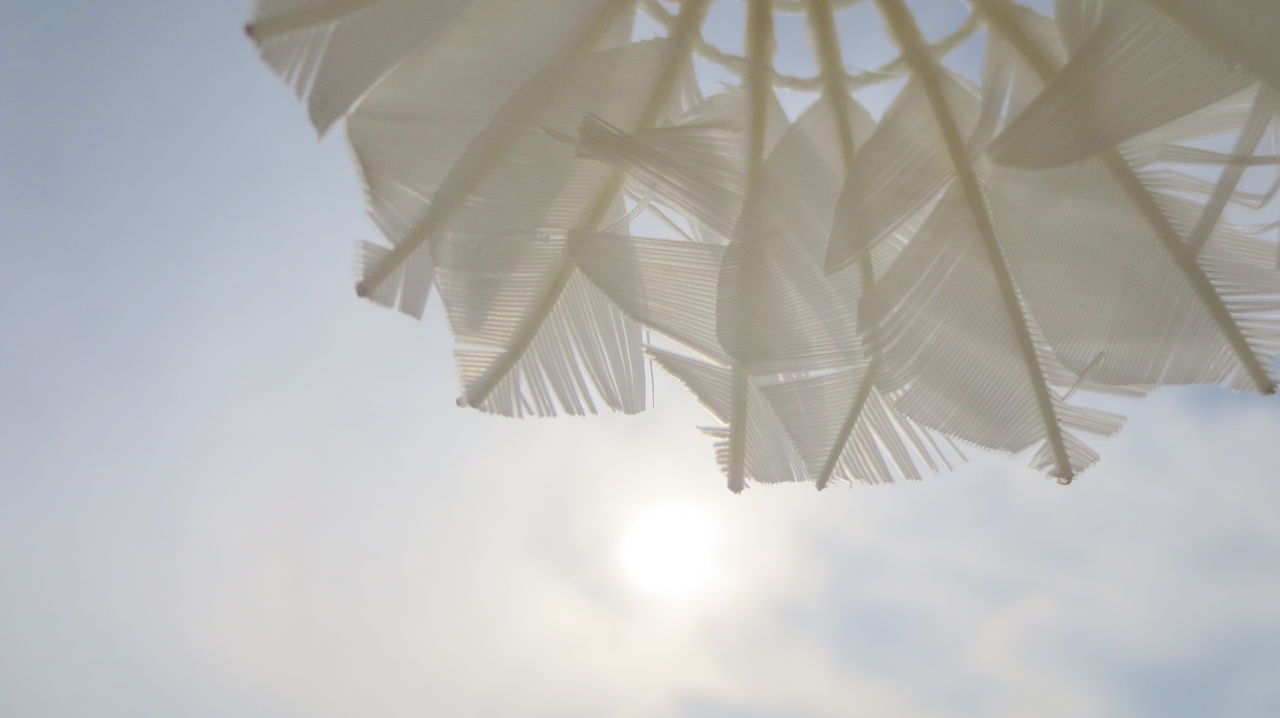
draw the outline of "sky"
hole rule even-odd
[[[356,298],[352,289],[353,241],[376,238],[340,131],[318,143],[299,102],[260,62],[242,31],[249,2],[0,0],[0,347],[0,715],[24,718],[99,716],[283,717],[408,716],[664,716],[702,718],[807,716],[1259,716],[1280,714],[1280,482],[1280,400],[1211,389],[1162,389],[1130,409],[1126,429],[1102,445],[1103,462],[1065,489],[1026,467],[1026,458],[970,452],[967,465],[917,484],[813,490],[811,486],[755,487],[737,497],[725,490],[707,438],[692,427],[708,419],[674,382],[658,379],[654,411],[637,417],[511,421],[457,408],[450,344],[436,297],[421,323]],[[718,528],[711,582],[698,595],[675,600],[643,592],[626,574],[619,554],[639,515],[670,503],[698,507]]]

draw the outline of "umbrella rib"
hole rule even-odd
[[[369,298],[417,250],[425,244],[434,252],[433,239],[441,234],[455,218],[456,213],[465,207],[466,200],[501,164],[507,152],[519,138],[519,133],[505,132],[496,141],[483,143],[484,148],[476,161],[463,163],[451,170],[443,181],[425,218],[401,241],[396,244],[356,285],[357,296]],[[614,20],[632,5],[635,0],[614,0],[572,50],[562,56],[559,62],[566,67],[594,49]],[[555,93],[541,86],[531,102],[524,91],[517,95],[511,102],[529,101],[522,114],[532,116],[553,99]],[[489,138],[482,132],[481,137]]]
[[[476,387],[466,393],[464,402],[473,407],[482,404],[517,363],[549,316],[572,276],[576,266],[567,251],[556,269],[555,277],[538,304],[537,310],[528,316],[517,331],[515,340],[482,377]],[[706,16],[709,0],[687,0],[682,5],[677,30],[671,38],[675,43],[666,66],[650,97],[641,122],[640,128],[650,127],[658,122],[675,87],[692,41]],[[595,206],[581,229],[594,230],[603,222],[611,206],[625,185],[625,173],[615,170],[605,191],[599,196]]]
[[[1103,163],[1142,213],[1164,248],[1192,288],[1200,302],[1216,324],[1251,380],[1261,394],[1275,394],[1276,384],[1269,376],[1265,367],[1196,259],[1195,250],[1188,246],[1169,221],[1147,188],[1118,150],[1112,148],[1101,153]],[[972,0],[993,28],[1004,36],[1044,83],[1056,76],[1056,71],[1047,55],[1035,44],[1009,15],[1007,0]]]
[[[353,14],[380,1],[381,0],[335,0],[333,2],[318,6],[304,8],[282,15],[263,19],[245,26],[245,30],[248,35],[258,41],[265,41],[286,34],[312,27],[335,22],[346,16]]]
[[[845,86],[846,74],[830,0],[809,0],[810,6],[809,15],[823,82],[823,92],[834,115],[847,177],[855,161],[855,145],[851,127],[849,106],[850,98]],[[856,425],[862,414],[880,368],[880,352],[877,326],[874,322],[868,331],[867,345],[871,348],[871,357],[866,373],[861,379],[853,400],[816,482],[816,488],[821,491],[828,485]],[[870,291],[875,282],[873,265],[869,253],[860,258],[859,266],[862,296]]]
[[[982,247],[997,283],[1010,327],[1014,334],[1025,370],[1053,457],[1055,474],[1062,483],[1069,483],[1074,476],[1061,428],[1035,345],[1028,328],[1028,320],[1002,253],[980,184],[938,79],[939,69],[934,58],[930,55],[911,14],[901,0],[876,0],[894,38],[899,44],[904,56],[914,69],[936,117],[972,217],[982,240]]]

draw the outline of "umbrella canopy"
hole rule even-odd
[[[435,287],[456,340],[462,405],[513,417],[643,410],[646,354],[690,389],[720,423],[708,429],[730,489],[781,481],[891,481],[945,468],[957,442],[1030,455],[1033,465],[1066,484],[1099,458],[1087,439],[1118,431],[1121,417],[1100,408],[1164,385],[1209,384],[1272,395],[1280,340],[1280,281],[1273,230],[1276,186],[1247,192],[1246,171],[1276,164],[1280,137],[1280,4],[1270,0],[1060,0],[1048,15],[1006,0],[976,0],[950,33],[930,41],[905,0],[873,0],[878,19],[850,0],[750,0],[741,4],[742,52],[730,52],[703,37],[711,0],[260,0],[248,29],[267,63],[298,90],[321,134],[343,117],[373,216],[386,242],[361,245],[357,293],[418,317]],[[779,72],[776,25],[782,13],[803,15],[816,75]],[[874,71],[850,72],[843,44],[880,32],[897,52]],[[906,81],[877,122],[852,93],[894,79]],[[778,91],[812,92],[816,101],[792,119],[779,104]],[[727,69],[739,81],[709,93],[698,65]],[[961,48],[979,48],[981,60],[950,62]],[[633,236],[633,228],[659,223],[664,236]],[[853,16],[876,24],[850,31]]]

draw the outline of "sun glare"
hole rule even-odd
[[[650,507],[634,519],[622,540],[621,549],[622,566],[629,579],[641,589],[667,599],[685,598],[705,590],[715,578],[720,537],[720,524],[710,512],[698,506],[685,503],[668,503]]]

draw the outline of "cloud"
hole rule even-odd
[[[659,414],[592,421],[511,422],[448,408],[423,412],[413,395],[338,392],[324,411],[305,410],[302,384],[258,405],[261,426],[278,427],[253,439],[235,427],[236,401],[217,404],[198,435],[178,433],[183,464],[164,452],[153,465],[99,465],[111,482],[83,485],[62,499],[36,491],[21,516],[11,506],[5,517],[13,541],[0,557],[17,581],[0,599],[11,637],[3,704],[14,715],[78,715],[91,708],[220,716],[472,715],[477,716],[954,716],[1095,715],[1266,714],[1280,705],[1270,677],[1280,662],[1280,533],[1272,517],[1280,492],[1273,480],[1280,410],[1269,400],[1201,392],[1159,392],[1141,407],[1097,467],[1066,488],[1041,478],[1017,459],[980,456],[959,471],[914,484],[815,491],[809,486],[757,487],[737,497],[724,490],[705,437],[686,427],[701,417],[672,387],[659,387]],[[725,527],[723,580],[691,604],[664,604],[631,588],[617,563],[618,544],[630,519],[648,504],[691,499],[719,514]]]

